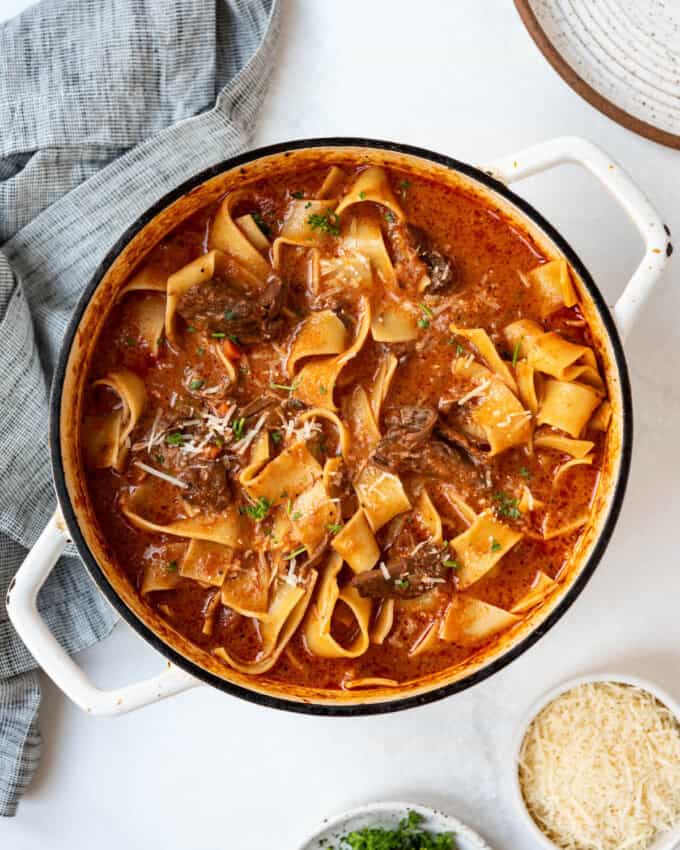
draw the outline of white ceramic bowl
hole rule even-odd
[[[455,833],[457,850],[491,850],[486,842],[475,832],[456,818],[425,806],[400,802],[383,802],[370,804],[344,812],[332,818],[327,819],[310,835],[300,844],[294,850],[336,850],[341,836],[349,832],[371,826],[387,828],[396,828],[400,820],[406,816],[409,811],[414,811],[423,817],[422,828],[434,833],[449,832]]]
[[[596,682],[612,682],[630,685],[649,692],[668,708],[680,723],[680,705],[666,692],[653,683],[646,680],[624,674],[604,673],[586,675],[568,680],[550,690],[532,705],[519,724],[512,743],[509,780],[514,806],[524,824],[532,835],[537,845],[545,850],[561,850],[558,846],[543,833],[528,811],[522,792],[519,779],[519,758],[523,741],[531,723],[540,711],[560,695],[579,685]],[[680,841],[680,820],[673,828],[656,839],[646,850],[674,850]]]

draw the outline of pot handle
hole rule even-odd
[[[199,681],[169,662],[166,669],[154,677],[113,690],[104,690],[97,688],[50,632],[37,607],[38,593],[63,552],[68,540],[66,526],[58,509],[50,520],[17,572],[9,587],[6,601],[8,614],[15,629],[36,661],[60,689],[85,712],[100,715],[120,715],[169,697],[198,685]]]
[[[582,166],[595,176],[618,202],[636,226],[645,245],[645,254],[612,310],[622,337],[628,335],[642,306],[660,277],[671,253],[670,233],[656,210],[627,173],[607,154],[588,140],[578,137],[559,137],[498,159],[482,167],[485,172],[504,183],[511,183],[565,163],[574,163]]]

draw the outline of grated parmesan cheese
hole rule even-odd
[[[175,477],[154,468],[140,461],[134,461],[134,465],[148,473],[180,488],[185,489],[189,486],[186,483]]]
[[[490,387],[491,383],[490,379],[485,379],[458,400],[458,404],[462,406],[468,401],[478,396],[480,396]]]
[[[595,682],[577,686],[558,697],[538,714],[529,728],[520,753],[519,778],[527,808],[539,827],[557,846],[571,850],[643,850],[661,833],[673,827],[680,818],[680,728],[672,712],[647,691],[628,685],[609,682]]]

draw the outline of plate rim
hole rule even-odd
[[[673,149],[680,150],[680,135],[664,130],[634,116],[614,104],[585,81],[564,58],[547,35],[531,6],[531,0],[514,0],[515,7],[527,31],[544,57],[567,85],[597,110],[626,129],[654,142]]]
[[[327,831],[340,826],[352,818],[369,815],[374,813],[402,811],[405,815],[407,811],[412,811],[428,817],[434,816],[445,821],[455,833],[464,835],[476,845],[477,850],[493,850],[480,834],[465,823],[449,813],[424,804],[389,800],[387,801],[376,801],[351,808],[334,815],[329,816],[315,826],[301,841],[294,845],[293,850],[317,850],[310,845],[316,839],[322,838]]]

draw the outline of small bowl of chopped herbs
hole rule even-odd
[[[397,802],[373,803],[348,811],[327,820],[295,850],[490,850],[485,841],[466,825],[450,815],[419,805]]]

